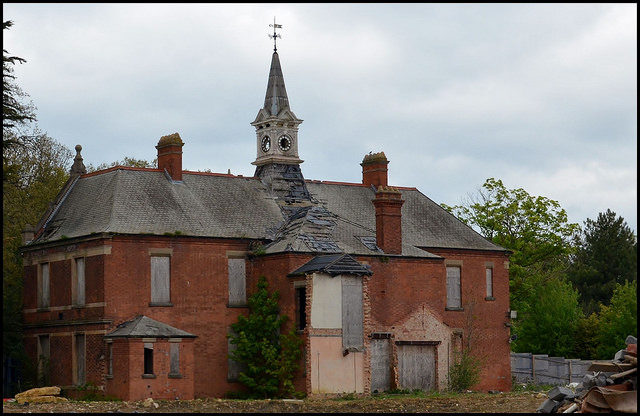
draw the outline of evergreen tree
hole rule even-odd
[[[599,303],[608,305],[616,285],[637,280],[637,239],[622,217],[616,216],[615,212],[608,209],[605,213],[599,213],[596,220],[586,219],[583,234],[576,238],[577,249],[572,261],[569,273],[569,277],[582,296],[581,304],[586,313],[597,312]]]
[[[622,285],[617,283],[610,301],[610,305],[602,305],[598,319],[598,332],[596,336],[597,342],[596,359],[612,359],[618,350],[625,348],[625,340],[628,335],[632,335],[637,337],[637,281],[633,280]]]
[[[239,382],[247,387],[251,396],[259,398],[286,397],[294,393],[293,376],[298,367],[301,354],[301,341],[292,328],[288,334],[282,334],[281,330],[289,317],[280,315],[278,304],[279,292],[269,294],[267,281],[263,275],[258,282],[256,292],[248,299],[249,316],[239,316],[238,321],[231,325],[234,334],[229,336],[232,344],[236,344],[236,349],[230,353],[230,358],[244,366],[238,378]]]

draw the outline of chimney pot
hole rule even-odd
[[[365,155],[365,156],[361,164],[363,177],[362,179],[362,183],[367,186],[373,185],[377,188],[380,186],[387,186],[388,180],[388,170],[387,166],[389,162],[383,151],[378,153]]]
[[[166,136],[162,136],[155,148],[158,150],[158,168],[162,170],[166,170],[172,179],[176,181],[182,181],[182,147],[184,143],[177,132]]]

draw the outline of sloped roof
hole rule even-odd
[[[96,233],[151,234],[179,233],[186,236],[259,239],[272,241],[266,248],[269,253],[288,251],[321,252],[340,252],[354,254],[380,254],[375,245],[375,209],[372,203],[375,194],[372,188],[354,184],[341,184],[313,181],[305,181],[312,198],[312,206],[298,211],[290,206],[282,207],[258,178],[228,175],[184,172],[182,182],[172,182],[161,170],[118,167],[98,173],[83,175],[74,183],[61,204],[33,243],[37,243],[90,235]],[[405,201],[402,207],[403,256],[437,257],[417,248],[454,248],[504,251],[504,249],[488,241],[414,188],[399,188]],[[338,249],[329,244],[322,244],[324,240],[334,242]]]
[[[197,336],[187,332],[155,320],[143,315],[138,315],[132,320],[119,324],[115,330],[105,335],[105,338],[194,338]]]
[[[360,263],[347,254],[335,254],[331,255],[325,255],[317,256],[289,274],[289,276],[297,276],[315,272],[322,272],[334,276],[342,274],[361,275],[371,275],[373,274],[369,267]]]

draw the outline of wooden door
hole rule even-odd
[[[371,352],[371,393],[376,391],[380,392],[385,391],[390,389],[390,380],[391,376],[390,365],[390,347],[389,338],[384,339],[372,339],[370,344]]]
[[[436,368],[435,363],[435,346],[431,345],[398,345],[399,384],[401,389],[406,389],[410,390],[417,389],[427,391],[436,390],[435,375]]]

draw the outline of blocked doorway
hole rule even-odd
[[[371,392],[380,392],[390,390],[391,372],[391,355],[390,334],[381,334],[373,333],[370,345],[371,355]]]
[[[437,353],[436,348],[439,342],[423,341],[397,341],[398,361],[398,379],[401,389],[431,391],[437,389],[437,375],[436,371]]]

